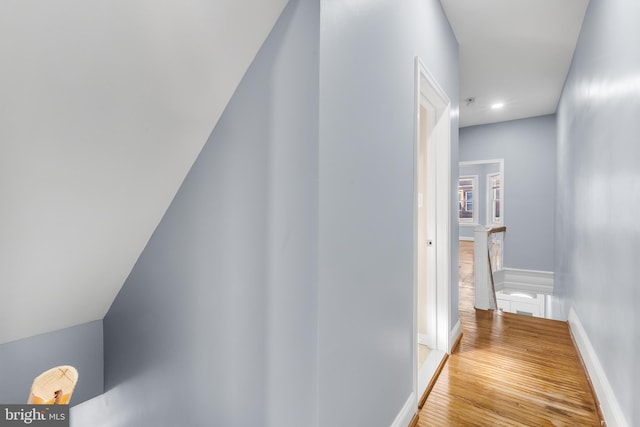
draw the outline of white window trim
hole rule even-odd
[[[490,226],[500,225],[504,224],[504,177],[502,172],[490,173],[486,175],[486,197],[487,201],[486,204],[487,210],[486,214],[487,224]],[[500,178],[501,207],[500,205],[501,213],[500,222],[493,222],[493,212],[491,178],[497,176]]]
[[[501,174],[502,182],[502,224],[505,224],[505,211],[506,213],[505,205],[506,195],[507,195],[505,182],[505,178],[504,159],[499,158],[497,159],[475,160],[465,161],[459,161],[459,167],[472,166],[486,164],[491,164],[495,163],[499,164],[499,169]],[[468,225],[468,223],[459,223],[459,226]]]
[[[472,189],[473,199],[473,215],[471,221],[461,221],[458,214],[458,222],[460,226],[475,226],[479,225],[478,218],[478,183],[479,175],[465,175],[463,176],[459,176],[458,183],[458,190],[459,188],[459,181],[465,179],[471,179],[473,183]]]

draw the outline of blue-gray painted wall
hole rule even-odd
[[[640,350],[640,287],[637,282],[640,275],[640,220],[640,142],[640,55],[638,51],[640,2],[621,0],[591,0],[558,109],[558,149],[556,261],[555,287],[560,305],[555,307],[564,317],[571,306],[578,315],[630,426],[640,425],[640,370],[637,363]]]
[[[311,0],[290,1],[242,81],[194,165],[105,318],[105,396],[94,405],[110,415],[110,426],[281,426],[314,425],[317,402],[316,290],[319,15],[319,3]],[[92,410],[86,410],[75,419],[76,425],[93,425]]]
[[[467,127],[460,129],[460,161],[504,159],[504,224],[507,228],[504,246],[504,266],[510,268],[549,271],[554,270],[554,247],[556,168],[556,121],[555,114],[537,117],[492,124]]]
[[[414,56],[419,55],[452,102],[451,183],[457,182],[458,49],[456,40],[438,0],[368,1],[331,0],[322,2],[320,78],[319,223],[319,285],[318,289],[319,371],[319,409],[321,426],[390,426],[413,391],[412,333],[413,317],[413,182],[415,113],[414,108]],[[458,240],[456,186],[452,185],[451,235],[442,237],[451,241],[451,325],[458,321],[457,254]]]
[[[110,419],[104,426],[172,425],[283,426],[390,425],[413,392],[413,271],[414,57],[419,54],[452,101],[451,181],[458,177],[457,128],[458,68],[456,41],[439,1],[367,2],[357,5],[342,0],[321,2],[291,1],[246,75],[193,168],[105,319],[105,395],[74,410],[74,425],[90,425],[98,417]],[[451,325],[457,323],[457,259],[452,260]],[[447,237],[457,255],[458,228],[452,187],[452,229]]]
[[[27,402],[33,380],[42,373],[54,367],[62,365],[70,365],[75,367],[79,373],[78,381],[70,402],[71,407],[103,393],[103,324],[102,320],[84,324],[7,343],[0,345],[0,404],[23,404]]]

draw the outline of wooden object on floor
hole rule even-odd
[[[43,373],[34,379],[31,389],[28,401],[29,404],[69,404],[73,392],[78,379],[78,373],[76,369],[71,366],[58,366]]]
[[[464,335],[459,347],[449,358],[419,414],[418,427],[438,426],[601,426],[601,420],[584,370],[573,342],[566,322],[474,309],[473,282],[473,244],[460,243],[460,319]]]

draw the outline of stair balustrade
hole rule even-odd
[[[494,274],[503,269],[503,247],[504,237],[506,230],[505,226],[491,228],[483,226],[477,226],[474,231],[474,265],[475,287],[475,308],[486,310],[497,310],[496,290]]]

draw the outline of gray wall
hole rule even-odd
[[[60,365],[70,365],[75,367],[79,374],[78,381],[69,405],[74,406],[103,393],[103,324],[100,320],[0,345],[0,403],[7,404],[25,404],[29,396],[30,388],[35,377],[47,370]]]
[[[413,235],[414,57],[419,54],[453,101],[451,180],[457,180],[457,115],[458,83],[457,44],[438,1],[371,2],[355,7],[346,1],[322,1],[322,13],[314,0],[291,1],[242,83],[105,319],[105,395],[74,410],[74,425],[129,426],[145,425],[298,426],[389,426],[413,391]],[[457,255],[452,261],[452,325],[457,322]],[[458,229],[452,188],[452,227],[449,237],[453,254],[457,254]]]
[[[457,43],[438,0],[366,1],[331,0],[322,2],[320,78],[319,275],[318,302],[319,352],[319,406],[321,426],[389,426],[413,391],[412,360],[413,232],[414,88],[414,56],[419,55],[452,101],[452,183],[458,182],[457,136],[458,64]],[[454,193],[452,188],[452,227],[450,237],[453,257],[451,266],[452,288],[451,303],[452,325],[458,321],[457,261],[458,235]]]
[[[559,310],[565,317],[570,306],[574,308],[585,329],[629,424],[640,425],[640,370],[637,365],[640,348],[640,319],[638,312],[640,297],[638,282],[640,275],[640,230],[638,216],[640,209],[640,145],[637,138],[640,133],[640,56],[638,52],[640,3],[622,0],[591,0],[573,61],[558,108],[558,176],[556,252],[556,291],[562,304]]]
[[[110,413],[108,426],[299,426],[302,419],[312,425],[317,403],[316,290],[319,3],[313,0],[290,1],[244,78],[204,148],[104,320],[105,344],[105,396],[95,403],[97,413],[89,409],[76,413],[75,425],[95,426],[101,411]]]
[[[460,161],[504,159],[504,225],[508,227],[505,238],[504,267],[546,271],[554,271],[555,177],[556,153],[556,123],[555,114],[494,124],[467,127],[460,129]]]
[[[476,194],[474,194],[474,199],[475,209],[478,209],[477,214],[477,224],[469,225],[462,223],[459,226],[459,237],[474,238],[474,230],[477,225],[487,225],[487,175],[500,172],[500,163],[490,163],[488,164],[477,164],[460,166],[459,171],[460,177],[465,176],[477,176],[477,185]]]

